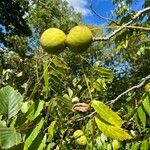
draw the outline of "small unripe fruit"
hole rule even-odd
[[[73,133],[73,137],[76,139],[85,134],[83,132],[82,130],[77,130]]]
[[[121,146],[120,142],[117,140],[113,140],[112,144],[113,150],[118,150]]]
[[[92,34],[91,30],[88,27],[80,25],[78,26],[76,26],[72,28],[67,36],[67,40],[66,41],[70,50],[73,52],[77,53],[81,53],[87,50],[90,45],[91,45],[92,41]]]
[[[78,140],[76,140],[79,145],[83,145],[83,146],[87,144],[87,140],[86,136],[82,135],[84,136],[82,136],[78,138],[76,139]]]
[[[46,30],[45,30],[41,36],[41,39],[40,40],[42,48],[48,53],[51,54],[58,54],[64,50],[66,46],[65,41],[66,41],[66,37],[65,33],[61,30],[56,28],[50,28]]]

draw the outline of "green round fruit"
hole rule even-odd
[[[83,132],[82,130],[77,130],[73,133],[73,137],[76,139],[85,134]]]
[[[121,146],[120,142],[117,140],[113,140],[112,144],[113,150],[118,150]]]
[[[61,30],[56,28],[50,28],[46,30],[45,30],[41,36],[40,43],[41,41],[41,45],[44,50],[50,54],[58,54],[64,50],[66,46],[65,41],[66,41],[66,37],[65,33]]]
[[[76,139],[78,140],[76,140],[79,145],[83,145],[83,146],[87,144],[87,140],[86,136],[82,135],[84,136],[82,136],[78,138]]]
[[[150,92],[150,83],[149,83],[145,85],[145,90],[146,92]]]
[[[87,50],[90,45],[91,45],[92,41],[92,34],[91,30],[88,27],[80,25],[78,26],[76,26],[72,28],[67,36],[67,38],[66,43],[67,43],[70,50],[76,53],[81,53]]]

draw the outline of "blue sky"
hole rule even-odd
[[[76,10],[74,11],[81,12],[83,16],[83,20],[85,23],[99,25],[105,25],[107,22],[99,18],[92,13],[89,8],[90,2],[92,0],[67,0],[71,6]],[[112,3],[112,0],[93,0],[93,6],[94,10],[101,15],[106,17],[110,17],[111,16],[111,12],[113,11],[115,7]],[[132,5],[131,8],[134,9],[141,9],[142,5],[144,0],[136,0],[136,4]]]

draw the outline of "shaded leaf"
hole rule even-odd
[[[24,144],[25,143],[21,143],[17,145],[10,148],[9,150],[23,150]]]
[[[138,128],[139,131],[141,131],[141,126],[139,122],[140,122],[138,115],[138,113],[135,113],[134,116],[135,123],[137,128]]]
[[[60,101],[64,106],[66,108],[70,110],[72,110],[73,105],[71,99],[68,99],[64,97],[58,96],[55,98]]]
[[[64,69],[68,69],[68,67],[66,63],[63,59],[64,58],[56,57],[55,57],[53,61],[53,62],[55,65],[56,66]]]
[[[45,145],[43,144],[46,144],[42,142],[45,134],[41,132],[40,132],[35,139],[31,144],[31,146],[27,149],[30,150],[38,150],[43,147],[43,149],[42,150],[44,149]]]

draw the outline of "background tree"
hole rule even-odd
[[[25,0],[21,1],[7,0],[2,0],[0,3],[0,23],[1,25],[0,30],[1,28],[0,37],[1,37],[0,39],[3,44],[7,46],[9,45],[6,41],[7,36],[18,35],[23,35],[27,36],[31,35],[31,31],[27,23],[25,16],[28,11],[28,6],[29,2]]]

